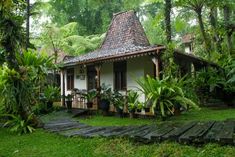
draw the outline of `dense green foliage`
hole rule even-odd
[[[182,106],[187,109],[189,107],[198,108],[196,104],[185,96],[184,92],[180,86],[177,79],[172,79],[174,78],[168,77],[164,78],[161,80],[157,78],[156,79],[152,78],[149,76],[145,77],[147,78],[141,78],[137,80],[137,82],[140,86],[140,90],[146,95],[147,101],[150,101],[152,105],[152,108],[159,110],[160,110],[162,116],[165,117],[170,114],[172,114],[173,115],[177,105]]]
[[[78,25],[76,22],[72,22],[65,25],[61,27],[58,27],[54,25],[49,25],[45,26],[45,27],[42,34],[41,35],[38,39],[33,40],[33,43],[41,48],[40,52],[46,52],[51,55],[55,56],[55,62],[57,62],[58,53],[61,52],[65,52],[66,54],[73,55],[77,55],[94,50],[99,46],[104,37],[104,34],[100,35],[98,35],[82,36],[78,34],[78,29],[79,31]]]
[[[73,22],[77,22],[79,26],[78,27],[78,34],[80,35],[84,35],[101,34],[105,32],[106,32],[107,28],[108,27],[113,15],[113,13],[115,13],[126,10],[134,9],[139,6],[139,5],[141,1],[139,0],[117,0],[119,1],[111,0],[112,1],[104,0],[85,0],[75,1],[69,0],[71,1],[59,0],[52,0],[48,2],[51,6],[51,7],[49,15],[53,16],[52,17],[52,21],[60,26],[62,26],[68,23]]]

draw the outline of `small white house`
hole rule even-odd
[[[113,17],[112,21],[105,38],[100,48],[92,52],[80,56],[74,57],[64,60],[64,65],[61,71],[61,94],[64,95],[70,94],[74,88],[81,90],[87,91],[95,88],[99,89],[101,84],[104,83],[109,86],[114,90],[120,91],[124,93],[129,90],[138,88],[138,85],[135,80],[140,77],[148,75],[155,77],[160,77],[160,72],[162,68],[164,68],[159,55],[165,51],[165,47],[156,45],[152,46],[150,45],[143,28],[137,17],[133,11],[116,13]],[[196,66],[196,68],[206,63],[198,58],[179,52],[175,52],[175,58],[184,71],[191,72],[190,68],[192,64]],[[81,100],[77,100],[80,98],[75,98],[73,107],[82,107],[77,105]],[[144,101],[145,99],[144,95],[142,95],[139,101]]]

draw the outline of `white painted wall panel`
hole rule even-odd
[[[101,86],[103,82],[104,83],[107,85],[111,85],[110,86],[113,90],[114,82],[113,84],[114,79],[113,68],[113,62],[110,62],[102,64],[100,78]]]

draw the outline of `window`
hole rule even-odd
[[[126,61],[123,61],[119,62],[114,62],[114,89],[117,90],[126,90]]]
[[[74,87],[74,69],[67,69],[67,90],[72,90]]]

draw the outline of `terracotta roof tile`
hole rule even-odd
[[[143,28],[137,17],[134,12],[135,11],[127,11],[129,12],[125,12],[119,13],[114,15],[110,26],[108,30],[105,38],[100,48],[100,49],[94,51],[80,56],[69,59],[64,61],[65,64],[80,62],[84,62],[84,61],[103,58],[117,55],[130,53],[143,50],[150,49],[157,46],[150,46],[150,45]]]

